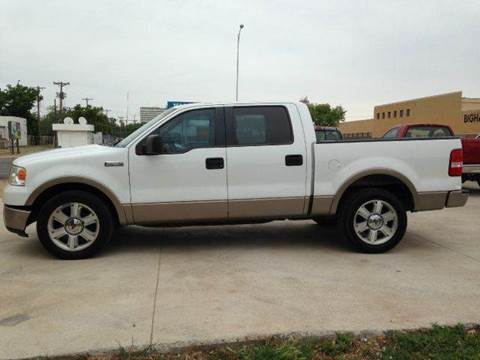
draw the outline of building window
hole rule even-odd
[[[410,115],[410,109],[407,109],[406,112],[406,116],[409,117]]]
[[[389,110],[388,114],[388,118],[391,118],[391,112]]]
[[[393,117],[394,116],[395,119],[397,116],[397,110],[395,110],[394,113]]]
[[[383,112],[382,115],[382,119],[385,119],[385,112]]]
[[[380,119],[380,113],[377,113],[377,119]]]
[[[404,111],[405,110],[400,110],[400,117],[403,117]]]

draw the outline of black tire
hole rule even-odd
[[[84,191],[71,190],[63,192],[53,197],[44,203],[40,211],[37,220],[37,232],[39,240],[48,252],[57,257],[63,259],[82,259],[91,257],[110,241],[114,228],[114,220],[111,212],[103,200],[94,195]],[[49,219],[53,212],[61,206],[72,202],[76,202],[86,206],[93,210],[99,221],[93,227],[99,226],[95,240],[84,249],[73,251],[66,250],[58,246],[50,237],[48,227]],[[80,236],[80,241],[86,242]],[[57,222],[56,226],[61,227]]]
[[[335,226],[337,223],[337,217],[335,216],[324,216],[320,217],[316,217],[311,220],[314,220],[318,225],[325,226]]]
[[[403,205],[399,199],[392,193],[383,189],[377,188],[363,188],[349,195],[342,203],[339,210],[339,216],[338,227],[340,232],[347,241],[355,250],[366,253],[383,253],[395,247],[403,238],[407,227],[407,215]],[[396,230],[391,232],[392,235],[390,239],[383,243],[381,238],[378,245],[369,243],[363,240],[360,236],[368,237],[368,233],[373,229],[367,228],[364,233],[358,235],[354,227],[354,223],[358,220],[358,216],[357,212],[361,206],[375,200],[380,200],[390,206],[396,212],[397,218],[397,222]],[[384,240],[389,237],[380,232],[381,236],[385,236]],[[392,225],[393,228],[393,222],[387,222]],[[372,230],[378,233],[378,231]]]

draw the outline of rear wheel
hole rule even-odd
[[[402,204],[395,195],[382,189],[374,188],[366,188],[358,191],[349,196],[343,203],[340,210],[340,218],[338,223],[340,230],[351,246],[360,251],[368,253],[379,253],[387,251],[391,249],[401,241],[405,233],[407,225],[407,215]]]
[[[37,221],[37,232],[39,239],[45,248],[55,256],[64,259],[79,259],[91,257],[111,239],[114,226],[112,215],[109,209],[101,199],[89,193],[82,191],[68,191],[59,194],[46,202],[41,209]]]

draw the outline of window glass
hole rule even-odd
[[[143,125],[128,136],[114,146],[118,147],[125,147],[131,143],[147,129],[151,126],[153,122],[157,122],[167,116],[171,113],[177,109],[175,108],[171,108],[167,110],[156,116],[155,118],[148,122]]]
[[[155,130],[152,134],[156,134],[160,136],[160,140],[163,148],[162,153],[168,154],[183,153],[196,148],[215,147],[215,109],[203,109],[190,111],[181,114],[162,126]]]
[[[317,142],[324,141],[325,141],[326,137],[326,135],[325,131],[321,130],[316,130],[316,140]]]
[[[425,126],[419,126],[415,127],[412,127],[407,130],[405,137],[412,138],[416,138],[437,137],[446,137],[451,136],[449,129],[445,127]]]
[[[398,132],[398,128],[394,128],[388,131],[388,132],[384,134],[383,138],[388,139],[392,139],[397,137]]]
[[[289,144],[293,142],[293,135],[291,126],[287,111],[284,107],[277,106],[259,107],[238,107],[233,109],[233,124],[231,124],[230,137],[229,145],[239,145],[243,146],[256,145],[270,145]]]
[[[409,117],[410,115],[410,109],[407,109],[406,112],[406,116]]]

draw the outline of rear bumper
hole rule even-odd
[[[446,207],[461,207],[465,205],[468,199],[468,192],[467,192],[460,190],[458,191],[453,191],[449,192],[447,198],[446,203]]]
[[[480,164],[463,164],[463,166],[462,170],[463,174],[480,174]]]
[[[9,205],[4,205],[3,215],[5,227],[6,227],[8,231],[24,236],[26,236],[25,231],[26,226],[28,225],[28,221],[31,211],[8,206]]]

